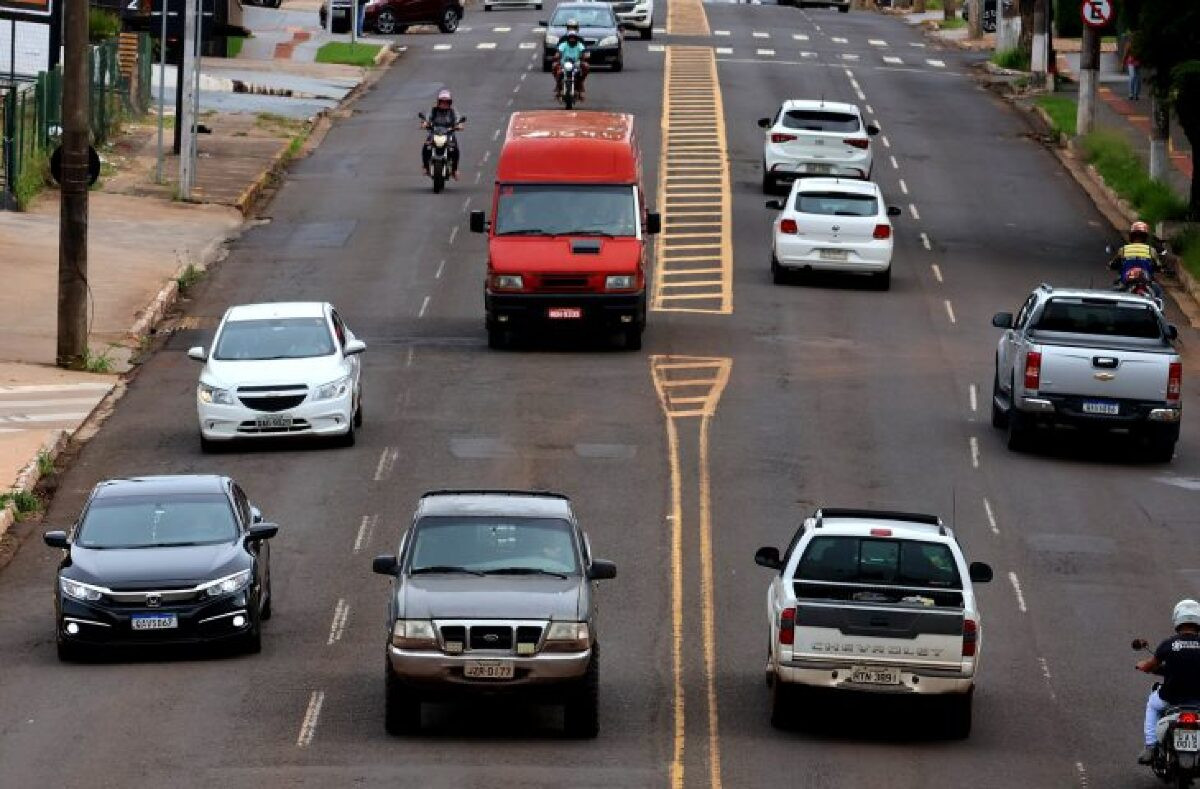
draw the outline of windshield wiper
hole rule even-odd
[[[486,573],[460,566],[446,565],[434,565],[411,569],[410,573],[412,575],[437,573],[456,574],[469,574],[482,577]]]
[[[568,574],[538,568],[524,567],[507,567],[488,570],[486,574],[515,575],[547,575],[563,579],[567,578]]]
[[[565,235],[585,236],[614,237],[616,234],[604,230],[588,229],[578,229],[562,234]]]
[[[497,236],[520,235],[547,236],[555,236],[560,234],[537,228],[523,228],[510,230],[500,231],[496,233]]]

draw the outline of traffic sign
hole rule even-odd
[[[1081,8],[1082,21],[1091,27],[1100,28],[1107,26],[1112,20],[1114,11],[1112,0],[1083,0]]]
[[[89,186],[95,184],[101,174],[101,162],[95,147],[89,146],[88,153],[88,179]],[[62,146],[58,145],[51,155],[50,164],[51,174],[55,181],[61,184],[62,152]]]

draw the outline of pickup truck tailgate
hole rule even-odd
[[[796,607],[793,658],[862,660],[951,669],[960,668],[962,659],[964,613],[962,609],[890,605],[849,605],[838,603],[801,602]]]
[[[1039,392],[1099,398],[1143,400],[1165,400],[1171,355],[1160,352],[1133,351],[1058,345],[1043,345]]]

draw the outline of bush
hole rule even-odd
[[[1200,230],[1190,229],[1183,232],[1172,241],[1171,247],[1180,257],[1185,268],[1191,273],[1193,277],[1200,278]]]
[[[1036,97],[1034,101],[1049,117],[1053,127],[1058,133],[1073,137],[1076,133],[1077,103],[1073,98],[1051,94]]]
[[[21,168],[15,184],[15,195],[19,209],[23,211],[28,209],[29,205],[46,184],[49,174],[49,156],[44,150],[35,149],[25,161]]]
[[[1135,208],[1143,220],[1153,225],[1165,219],[1179,219],[1185,215],[1187,207],[1186,201],[1172,191],[1169,185],[1150,178],[1145,167],[1127,140],[1117,132],[1103,129],[1092,132],[1083,138],[1082,146],[1086,160],[1096,169],[1108,186]]]
[[[121,32],[122,26],[120,18],[116,13],[105,9],[92,8],[89,12],[89,38],[92,43],[99,43],[114,38]]]
[[[991,59],[994,64],[1002,68],[1020,71],[1028,71],[1030,67],[1029,56],[1018,48],[996,52]]]

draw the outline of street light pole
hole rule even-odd
[[[181,143],[179,155],[180,173],[179,177],[178,196],[181,200],[190,200],[194,183],[195,143],[195,91],[197,86],[195,77],[196,61],[196,26],[201,23],[198,12],[200,4],[199,0],[186,0],[184,34],[181,43],[183,50],[181,74],[182,84],[182,94],[176,123],[181,125]]]
[[[90,99],[88,2],[64,3],[63,131],[62,135],[56,365],[78,370],[85,366],[87,352],[87,251],[89,164],[89,103]]]

